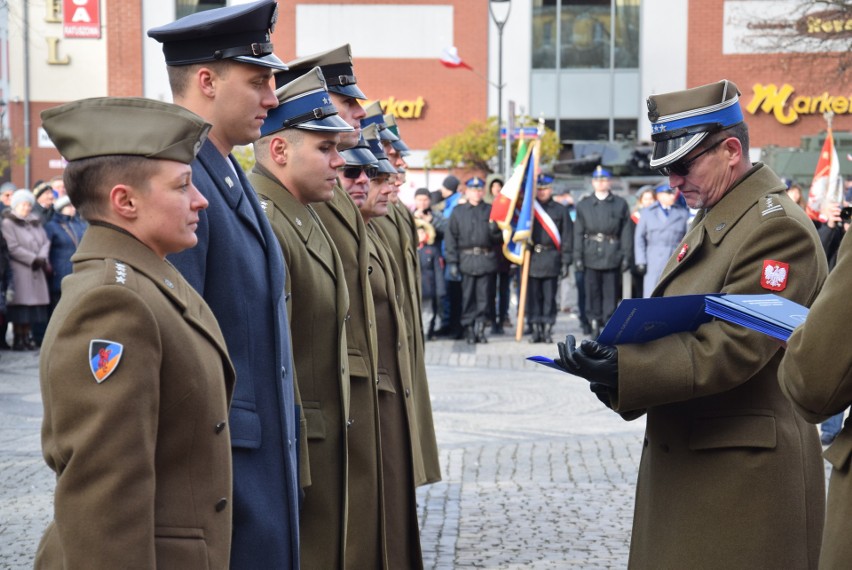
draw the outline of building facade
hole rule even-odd
[[[649,95],[729,78],[740,86],[755,149],[765,145],[798,146],[800,137],[825,130],[824,110],[834,111],[834,129],[850,130],[852,102],[846,61],[852,30],[852,16],[837,10],[817,11],[805,0],[511,0],[501,42],[486,0],[298,0],[280,2],[278,23],[273,35],[277,53],[284,61],[345,43],[352,45],[359,85],[369,97],[382,101],[386,112],[395,114],[406,142],[412,147],[410,185],[436,187],[443,173],[424,173],[425,155],[436,140],[463,129],[468,123],[498,114],[497,102],[502,94],[504,120],[511,100],[517,114],[544,119],[564,141],[629,138],[650,139],[644,99]],[[61,173],[64,163],[40,127],[40,111],[77,98],[112,95],[171,99],[160,45],[146,36],[144,31],[194,11],[224,5],[221,0],[9,0],[0,6],[0,133],[12,158],[11,181],[23,188]],[[469,68],[446,68],[438,62],[444,49],[453,45]],[[502,51],[502,91],[497,89]]]

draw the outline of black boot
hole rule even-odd
[[[464,327],[464,334],[467,344],[476,344],[476,338],[473,326],[469,325]]]
[[[535,323],[531,325],[532,331],[531,337],[529,341],[531,343],[542,343],[542,334],[543,330],[542,327],[539,323]]]
[[[12,350],[15,351],[23,351],[27,350],[27,348],[24,335],[19,334],[15,334],[14,336]]]
[[[591,335],[592,330],[591,327],[590,323],[586,320],[582,320],[581,325],[582,333],[587,336]]]
[[[486,326],[485,322],[477,322],[476,325],[476,342],[481,343],[487,343],[488,341],[485,335],[485,326]]]
[[[553,324],[546,324],[542,325],[543,329],[542,341],[545,343],[553,343],[553,339],[552,334]]]

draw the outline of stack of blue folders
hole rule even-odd
[[[786,342],[796,327],[804,322],[808,313],[808,308],[785,298],[772,294],[761,294],[759,295],[707,295],[705,301],[707,313],[713,316],[751,329]]]

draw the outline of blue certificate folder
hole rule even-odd
[[[763,294],[759,295],[737,295],[707,296],[706,303],[706,312],[713,316],[760,332],[786,342],[796,327],[804,322],[809,310],[805,307],[788,299],[772,294]]]
[[[649,342],[671,334],[694,330],[715,317],[740,325],[784,341],[788,339],[793,330],[806,319],[808,308],[775,294],[735,295],[707,294],[635,299],[623,299],[607,323],[597,340],[606,345],[632,344]],[[540,364],[561,370],[549,357],[534,356],[527,359]]]

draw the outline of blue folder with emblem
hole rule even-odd
[[[736,295],[706,296],[706,310],[709,315],[752,329],[786,342],[794,329],[805,321],[808,313],[808,308],[786,298],[773,294],[761,294],[757,295]]]

